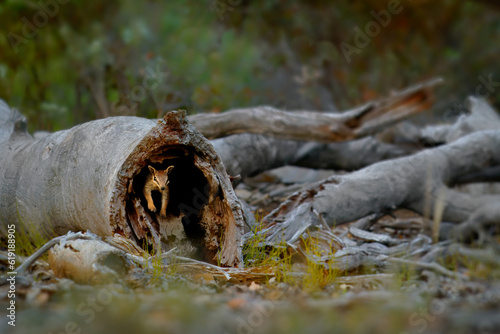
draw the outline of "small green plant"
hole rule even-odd
[[[395,282],[398,287],[402,287],[407,285],[408,283],[412,281],[417,273],[416,271],[416,267],[414,265],[401,263],[402,264],[397,264],[396,275],[394,276],[395,278]]]
[[[168,260],[168,264],[164,269],[163,271],[166,276],[167,277],[172,276],[178,273],[179,267],[179,261],[174,257],[170,257]]]
[[[243,247],[243,254],[245,267],[255,267],[263,265],[268,261],[269,257],[267,252],[265,248],[265,236],[261,233],[262,227],[260,223],[257,223],[251,231],[253,235],[246,242]]]
[[[475,259],[464,255],[457,254],[450,256],[439,263],[449,269],[457,272],[461,269],[465,269],[465,274],[471,278],[486,279],[491,279],[498,278],[499,272],[495,270],[495,266],[486,262]]]
[[[302,285],[304,289],[310,292],[320,290],[333,283],[336,277],[340,276],[341,273],[339,269],[331,267],[321,259],[326,256],[332,256],[334,253],[331,247],[325,248],[320,245],[318,238],[312,237],[309,233],[308,236],[301,239],[301,245],[306,258],[307,270],[305,275],[302,281]]]
[[[266,242],[265,233],[263,233],[263,226],[257,218],[257,222],[251,232],[253,235],[246,242],[243,248],[244,263],[246,267],[258,267],[264,270],[268,269],[273,272],[277,281],[281,282],[292,283],[293,279],[289,274],[291,270],[292,255],[289,251],[289,247],[284,241],[270,245]]]
[[[154,242],[151,247],[151,249],[146,240],[144,240],[143,243],[144,256],[146,265],[145,269],[147,269],[151,274],[153,283],[157,281],[164,275],[163,267],[163,261],[161,257],[161,250],[158,250]]]

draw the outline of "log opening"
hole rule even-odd
[[[243,226],[243,219],[242,211],[221,161],[210,142],[201,136],[197,130],[186,122],[185,113],[170,112],[137,143],[120,167],[112,193],[110,212],[110,222],[123,220],[127,222],[124,232],[125,236],[135,238],[138,244],[146,244],[166,250],[176,247],[183,248],[189,256],[211,263],[218,263],[229,266],[239,265],[241,244],[241,230]],[[166,217],[162,217],[159,213],[161,206],[159,194],[152,193],[157,212],[150,211],[142,192],[148,173],[148,165],[161,170],[171,166],[175,166],[169,175],[169,201],[166,212]],[[122,226],[115,226],[115,233],[120,233]]]
[[[200,250],[202,247],[206,232],[202,225],[203,209],[207,204],[212,190],[204,174],[196,164],[195,152],[187,147],[170,147],[158,154],[153,154],[142,169],[130,180],[126,202],[127,219],[139,244],[144,242],[144,239],[149,240],[155,239],[150,230],[151,225],[158,232],[163,248],[168,248],[169,244],[174,244],[182,238],[175,230],[170,229],[171,233],[161,233],[163,225],[181,224],[185,237]],[[170,166],[174,166],[169,176],[168,192],[169,192],[166,218],[160,216],[161,200],[162,194],[158,191],[152,191],[152,196],[157,212],[149,211],[143,191],[149,172],[148,165],[158,170],[163,170]],[[200,253],[197,257],[205,258],[204,254]]]

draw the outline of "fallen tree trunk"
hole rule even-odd
[[[244,177],[253,176],[270,169],[290,165],[310,168],[343,170],[350,171],[359,169],[383,160],[404,156],[413,152],[412,150],[398,146],[381,142],[372,137],[368,137],[351,141],[330,143],[305,142],[280,139],[261,135],[249,134],[241,134],[212,140],[215,149],[221,158],[229,174]]]
[[[406,118],[428,109],[433,102],[433,96],[430,88],[443,81],[440,79],[435,79],[422,83],[393,94],[386,98],[370,102],[357,108],[340,113],[325,113],[305,111],[297,111],[289,112],[266,106],[243,109],[236,109],[217,114],[199,114],[190,116],[189,120],[205,137],[212,139],[242,133],[264,134],[282,139],[303,140],[311,140],[322,142],[345,141],[367,136],[375,133]]]
[[[253,176],[261,172],[286,165],[294,165],[303,167],[342,170],[356,170],[382,160],[403,156],[413,152],[412,148],[398,146],[382,142],[372,137],[367,137],[355,140],[350,139],[365,136],[406,117],[429,108],[432,101],[431,87],[441,82],[440,78],[419,84],[380,100],[370,102],[365,105],[345,113],[287,112],[268,107],[261,107],[226,111],[221,114],[202,114],[189,116],[189,120],[208,138],[219,138],[212,141],[217,152],[221,157],[227,170],[230,175]],[[339,132],[334,129],[344,129]]]
[[[459,192],[447,187],[462,175],[473,173],[488,167],[500,165],[500,131],[481,131],[462,138],[450,144],[420,152],[412,156],[377,163],[351,174],[331,177],[291,196],[275,210],[263,219],[268,227],[262,231],[269,241],[284,239],[291,240],[310,226],[320,225],[323,219],[330,226],[346,223],[366,216],[370,214],[394,208],[407,208],[425,215],[439,214],[445,222],[462,222],[467,220],[470,214],[491,203],[500,203],[500,196],[493,195],[473,196]]]
[[[244,221],[242,210],[223,165],[213,147],[197,130],[186,122],[184,112],[170,112],[161,120],[156,121],[133,117],[115,117],[89,122],[64,131],[56,132],[35,141],[26,131],[26,120],[16,111],[10,110],[3,102],[0,106],[0,212],[0,233],[6,237],[8,225],[15,224],[18,232],[24,231],[33,237],[38,234],[48,237],[64,234],[69,231],[90,231],[102,236],[122,235],[137,242],[141,247],[145,241],[158,247],[162,244],[166,247],[178,234],[168,234],[170,225],[182,225],[189,240],[199,251],[197,255],[203,260],[228,266],[242,265],[241,237]],[[174,168],[169,175],[169,199],[166,219],[149,210],[142,191],[148,174],[148,164],[160,170],[173,164]],[[153,196],[157,209],[161,206],[159,192]]]

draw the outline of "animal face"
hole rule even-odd
[[[158,187],[159,190],[165,190],[169,182],[168,177],[168,175],[174,167],[175,166],[169,166],[167,169],[163,170],[157,170],[151,166],[148,166],[149,169],[152,176],[152,180],[154,184]]]

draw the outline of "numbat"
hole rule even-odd
[[[168,183],[169,185],[168,175],[175,166],[170,166],[164,170],[157,170],[151,166],[148,166],[150,173],[147,178],[144,186],[143,193],[147,202],[148,208],[151,212],[156,212],[156,208],[153,201],[151,194],[152,191],[159,191],[162,195],[161,200],[161,204],[160,215],[165,218],[166,214],[166,209],[168,202],[169,196],[169,192]]]

